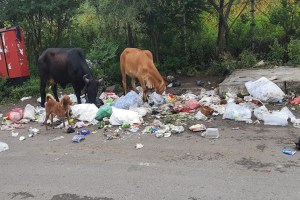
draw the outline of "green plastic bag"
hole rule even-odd
[[[110,117],[112,113],[112,109],[111,106],[107,105],[104,105],[100,107],[96,114],[96,115],[95,119],[99,121],[100,121],[105,117]]]

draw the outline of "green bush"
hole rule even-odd
[[[294,64],[300,64],[300,40],[298,39],[293,39],[289,42],[288,47],[288,55],[291,63]]]
[[[240,63],[239,61],[239,66],[237,67],[242,68],[249,68],[253,67],[256,63],[257,62],[256,55],[253,53],[247,50],[245,50],[239,55]]]
[[[268,57],[270,61],[274,61],[277,64],[282,64],[283,62],[284,55],[286,51],[283,46],[279,44],[278,40],[275,40],[273,44],[271,46],[270,44],[270,49],[271,49],[269,53],[268,52]]]
[[[0,89],[1,87],[0,94],[2,98],[0,100],[0,104],[2,104],[10,102],[15,102],[19,101],[22,97],[29,96],[38,96],[39,94],[39,78],[36,78],[34,77],[32,78],[21,85],[19,86],[9,85],[7,80],[5,79],[1,79],[0,84]]]
[[[11,88],[10,95],[9,94],[11,100],[15,101],[19,100],[23,97],[30,96],[37,96],[40,94],[39,91],[39,78],[34,77],[32,78],[31,78],[21,86],[14,86]]]
[[[227,70],[231,70],[233,71],[236,67],[236,61],[234,60],[224,60],[222,59],[218,61],[214,60],[210,63],[209,67],[206,72],[206,75],[213,76],[223,76],[224,72]]]

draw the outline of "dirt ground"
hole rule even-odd
[[[62,200],[66,199],[79,200],[108,200],[129,199],[133,200],[148,199],[192,200],[231,199],[297,199],[299,195],[298,189],[300,166],[300,154],[298,150],[294,156],[285,155],[281,151],[285,147],[296,151],[294,142],[300,135],[300,131],[290,123],[285,127],[260,124],[251,124],[229,120],[225,120],[219,115],[207,121],[189,120],[181,122],[185,129],[183,133],[166,138],[157,138],[151,134],[134,133],[124,130],[119,131],[120,138],[108,140],[104,134],[113,134],[117,128],[100,129],[96,126],[86,127],[95,133],[88,135],[85,140],[80,143],[72,143],[72,138],[76,133],[67,134],[61,129],[51,129],[46,132],[45,127],[33,122],[26,124],[24,129],[17,129],[20,135],[26,136],[26,140],[22,141],[12,137],[10,131],[0,131],[0,141],[6,142],[10,149],[0,153],[0,171],[5,172],[0,179],[0,199],[29,199]],[[196,81],[202,80],[204,88],[208,90],[215,89],[220,81],[219,77],[176,77],[181,83],[181,87],[167,88],[167,93],[182,94],[190,91],[195,94],[200,94],[202,88],[196,85]],[[188,126],[201,123],[208,127],[215,127],[219,129],[220,135],[218,139],[211,140],[202,137],[200,133],[189,131]],[[37,107],[36,97],[19,103],[0,106],[0,113],[4,114],[13,108],[19,107],[24,108],[28,103]],[[34,137],[28,138],[28,130],[30,126],[40,129],[40,133]],[[266,106],[273,110],[282,108],[285,104],[271,104]],[[299,107],[292,111],[296,118],[300,117]],[[61,135],[65,138],[52,142],[48,141]],[[151,121],[156,117],[148,115],[144,120]],[[137,142],[145,146],[140,149],[135,149]]]

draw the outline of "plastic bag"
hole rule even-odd
[[[274,83],[268,79],[264,77],[261,77],[261,78],[253,82],[251,81],[245,83],[245,85],[248,91],[251,96],[265,102],[277,102],[283,99],[285,95],[283,91]]]
[[[295,124],[296,118],[292,112],[286,107],[284,107],[279,111],[278,111],[270,113],[264,113],[263,116],[263,120],[265,125],[274,125],[287,126],[288,124],[288,119],[291,119],[291,122]]]
[[[156,105],[160,105],[164,103],[164,99],[163,95],[158,94],[155,92],[154,92],[149,96],[148,101],[149,104],[154,103]]]
[[[228,103],[227,106],[223,115],[223,119],[233,119],[237,121],[246,121],[250,119],[251,119],[251,110],[247,108],[237,104],[233,103]]]
[[[191,99],[185,102],[185,106],[188,107],[188,108],[193,110],[199,107],[200,105],[200,104],[197,100],[193,99]]]
[[[265,125],[274,125],[287,126],[288,124],[288,117],[287,115],[280,112],[275,112],[271,113],[263,114],[263,120]]]
[[[86,121],[91,122],[95,120],[96,114],[98,111],[98,107],[94,104],[77,104],[72,106],[71,105],[71,109],[74,117],[75,118],[81,121]]]
[[[28,104],[25,106],[23,118],[26,119],[35,120],[35,110],[34,106],[33,106],[29,104]]]
[[[107,105],[104,105],[100,107],[96,114],[96,115],[95,119],[99,121],[100,121],[105,117],[110,117],[112,113],[112,109],[111,106]]]
[[[123,109],[127,109],[127,110],[131,107],[140,107],[143,103],[143,101],[141,97],[134,91],[131,91],[124,96],[116,100],[112,105],[113,106],[117,108]]]
[[[198,120],[201,120],[206,121],[208,119],[206,115],[205,117],[204,113],[203,115],[201,111],[199,111],[195,114],[195,118]]]
[[[254,116],[259,120],[263,120],[263,114],[268,114],[269,113],[268,109],[264,106],[260,106],[262,107],[255,108],[254,111]]]
[[[13,109],[9,112],[6,114],[7,119],[12,121],[15,122],[20,121],[23,117],[23,109],[19,108],[15,108]]]
[[[123,123],[127,123],[131,125],[137,123],[139,124],[143,122],[143,121],[140,115],[136,112],[129,110],[121,109],[114,107],[112,107],[112,115],[111,115],[109,120],[110,124],[115,125],[120,125]]]
[[[149,109],[145,107],[137,107],[133,108],[128,109],[136,112],[140,114],[139,115],[143,117],[144,116],[149,112]]]

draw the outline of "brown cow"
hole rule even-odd
[[[147,102],[147,97],[146,92],[147,88],[155,89],[156,93],[161,94],[166,90],[166,83],[158,71],[153,62],[153,57],[151,52],[147,50],[142,50],[135,48],[126,48],[122,53],[120,57],[120,68],[122,75],[122,79],[124,94],[127,94],[126,87],[126,74],[131,78],[131,82],[133,90],[137,91],[135,83],[136,77],[139,81],[143,90],[143,100]]]

